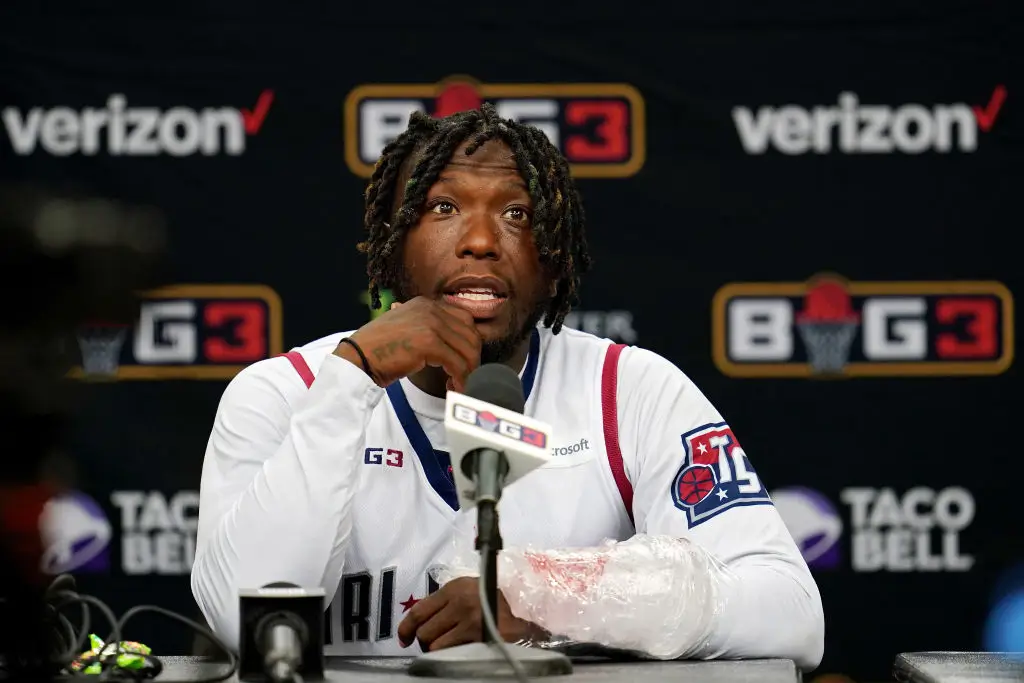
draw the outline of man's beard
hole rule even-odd
[[[509,325],[504,334],[498,339],[483,342],[481,350],[481,365],[489,363],[505,363],[512,358],[522,343],[529,338],[540,319],[543,313],[543,305],[537,305],[533,311],[520,322],[521,316],[518,311],[514,312],[510,319]]]
[[[482,345],[480,364],[495,363],[505,363],[511,359],[524,341],[528,339],[544,314],[547,301],[541,300],[535,304],[532,310],[526,316],[519,309],[513,309],[507,328],[498,339],[484,341]],[[404,303],[417,296],[422,295],[403,273],[400,273],[395,283],[391,288],[396,301]]]

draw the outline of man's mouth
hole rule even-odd
[[[460,289],[453,293],[444,295],[444,300],[450,304],[466,310],[478,321],[494,318],[507,300],[507,296],[501,296],[492,290],[480,289]]]
[[[470,290],[460,290],[451,295],[454,297],[471,301],[486,301],[504,298],[499,296],[492,290]]]
[[[508,288],[500,281],[495,278],[461,278],[444,288],[443,298],[448,303],[463,309],[470,313],[478,321],[494,318],[508,299]]]

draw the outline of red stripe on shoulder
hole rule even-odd
[[[617,387],[618,361],[625,344],[612,344],[607,349],[602,372],[601,395],[604,437],[607,455],[612,474],[631,522],[634,523],[632,506],[633,500],[633,488],[627,476],[619,443],[619,434],[617,416]]]
[[[297,351],[291,351],[281,355],[288,359],[307,387],[311,387],[315,377],[302,355]]]

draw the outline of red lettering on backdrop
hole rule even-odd
[[[215,302],[206,305],[204,312],[204,322],[207,327],[222,327],[233,323],[235,343],[231,343],[226,338],[212,337],[205,340],[203,350],[206,360],[213,363],[226,362],[251,362],[265,358],[267,353],[266,312],[263,304],[258,302]]]
[[[568,102],[565,106],[565,118],[568,125],[582,127],[595,124],[594,131],[596,139],[580,134],[570,135],[566,142],[565,151],[570,160],[574,162],[612,162],[625,160],[629,157],[630,137],[628,109],[626,103],[616,100],[576,100]]]
[[[936,344],[937,355],[944,359],[963,358],[967,359],[992,358],[996,357],[998,346],[997,313],[996,302],[990,299],[976,298],[950,298],[939,300],[936,305],[936,317],[939,323],[954,324],[961,320],[967,320],[964,326],[968,339],[961,339],[953,332],[944,332],[937,335]]]

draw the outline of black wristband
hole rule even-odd
[[[366,356],[358,344],[350,338],[342,338],[339,343],[346,343],[353,347],[357,353],[361,361],[364,372],[372,379],[375,378],[371,370]]]

